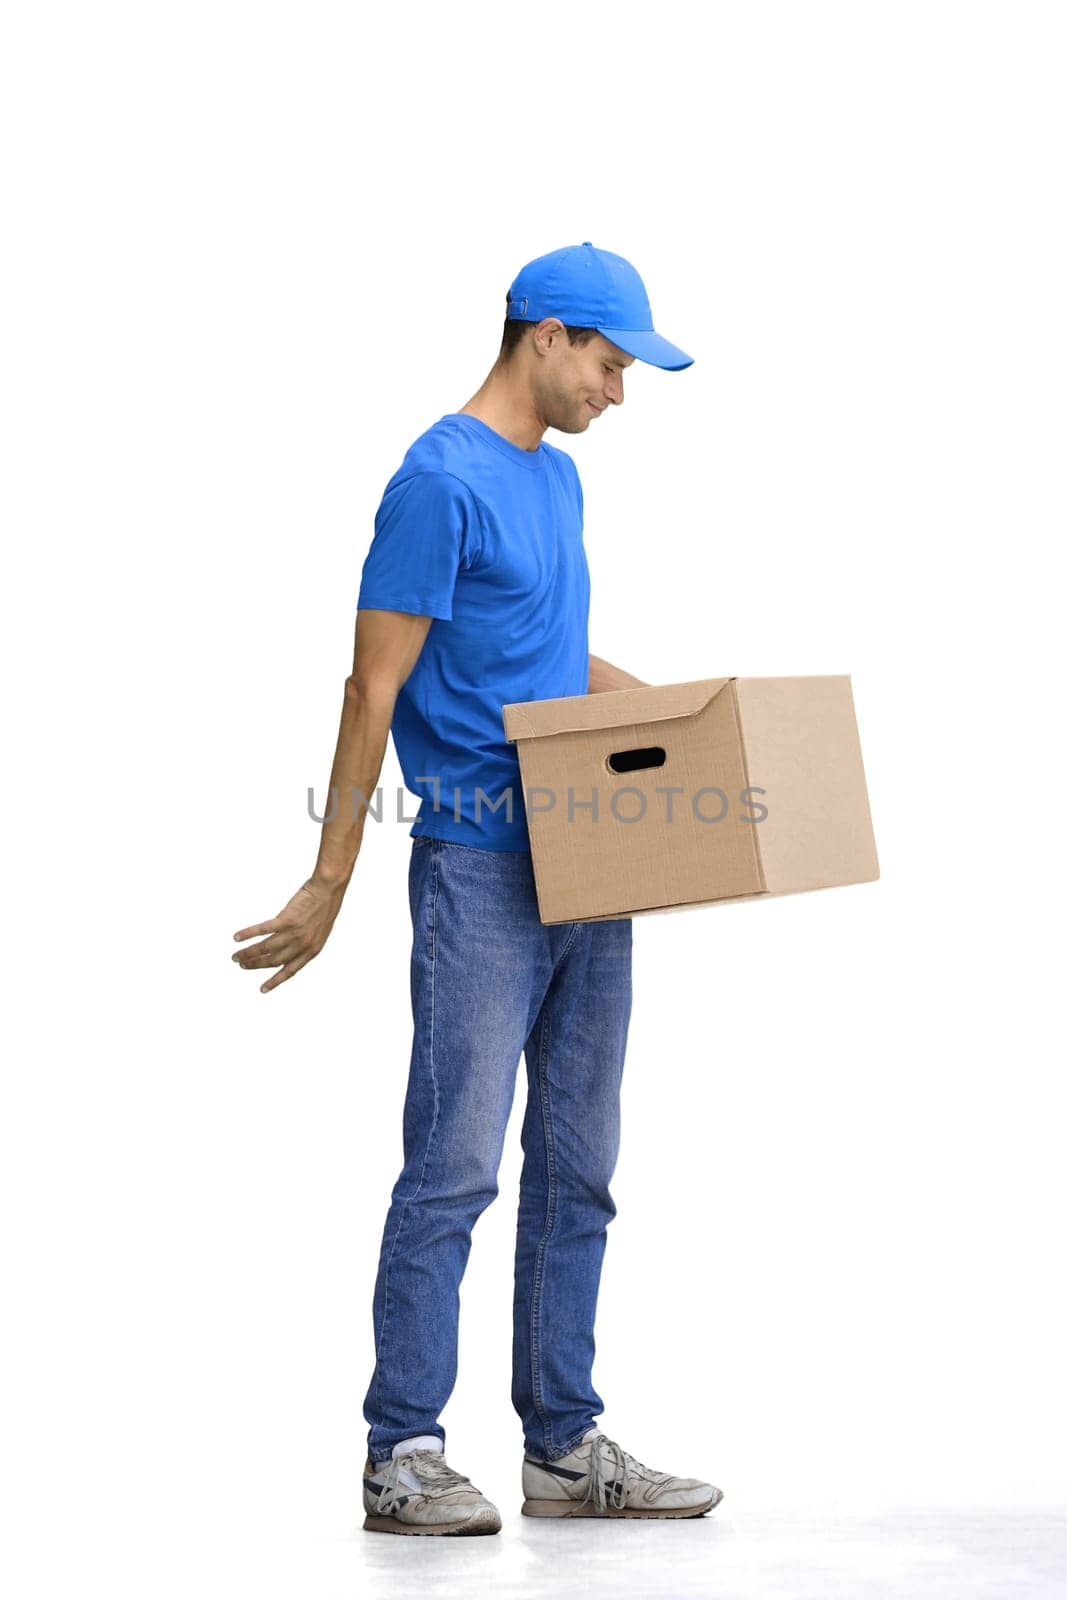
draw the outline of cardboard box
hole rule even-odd
[[[873,881],[879,872],[849,675],[711,679],[504,705],[502,711],[506,738],[517,745],[541,922],[601,920]]]

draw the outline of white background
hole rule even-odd
[[[414,437],[473,394],[496,356],[508,282],[533,255],[586,239],[630,258],[645,279],[657,328],[696,357],[681,374],[634,365],[623,405],[580,436],[548,435],[575,456],[584,485],[593,651],[656,684],[721,674],[851,673],[883,878],[873,885],[635,921],[635,1000],[597,1334],[601,1426],[645,1462],[722,1485],[724,1508],[1063,1507],[1064,1390],[1060,690],[1055,677],[1064,514],[1065,236],[1062,8],[1043,4],[542,5],[538,7],[213,4],[13,7],[2,40],[8,742],[7,1057],[3,1127],[7,1511],[27,1536],[42,1593],[57,1563],[170,1550],[156,1593],[205,1564],[198,1591],[232,1593],[246,1553],[345,1541],[360,1561],[372,1284],[390,1189],[399,1171],[408,1046],[408,825],[370,823],[342,914],[320,959],[268,996],[230,961],[233,930],[276,914],[315,864],[307,786],[325,793],[351,654],[355,597],[380,493]],[[511,1276],[524,1072],[493,1204],[478,1222],[462,1297],[459,1383],[444,1415],[449,1458],[518,1522],[522,1429],[509,1403]],[[391,744],[380,782],[392,796],[401,778]]]

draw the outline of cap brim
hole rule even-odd
[[[666,370],[681,370],[693,364],[692,357],[654,331],[639,331],[598,327],[597,331],[627,353],[640,360]]]

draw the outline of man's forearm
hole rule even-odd
[[[588,693],[604,692],[637,686],[647,686],[643,680],[639,679],[606,661],[590,654],[589,658]]]
[[[395,701],[391,694],[361,691],[351,676],[346,682],[339,734],[330,780],[330,789],[325,810],[329,820],[324,822],[313,880],[342,889],[347,885],[360,849],[366,815],[366,805],[372,798],[384,760]]]

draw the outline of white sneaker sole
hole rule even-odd
[[[393,1516],[386,1516],[367,1512],[363,1525],[365,1531],[418,1536],[473,1536],[494,1534],[501,1530],[501,1519],[498,1512],[491,1506],[473,1512],[469,1517],[451,1523],[433,1524],[406,1523]]]
[[[717,1490],[707,1501],[690,1506],[655,1509],[607,1507],[603,1512],[597,1511],[592,1505],[575,1501],[526,1499],[521,1508],[522,1515],[534,1517],[563,1518],[581,1517],[614,1518],[676,1519],[702,1516],[719,1504],[723,1497],[722,1490]]]

